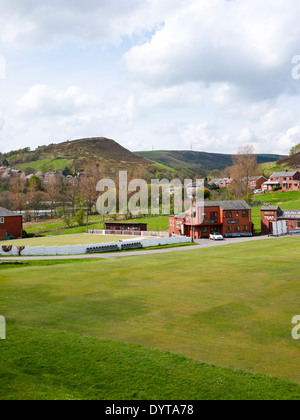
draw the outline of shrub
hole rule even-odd
[[[28,233],[24,230],[22,230],[22,238],[25,239],[31,238],[35,237],[35,234],[31,233],[31,234]]]

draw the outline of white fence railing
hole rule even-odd
[[[0,256],[54,256],[75,255],[79,255],[86,254],[88,248],[90,248],[102,246],[117,245],[120,251],[123,242],[100,243],[101,242],[97,244],[82,245],[66,246],[60,246],[44,247],[46,246],[33,247],[27,246],[22,248],[14,246],[10,249],[10,247],[0,247]],[[143,248],[153,247],[160,246],[178,244],[191,242],[191,238],[185,237],[171,237],[167,238],[152,238],[142,239],[138,240],[138,238],[132,240],[132,242],[137,241],[141,242]],[[131,239],[125,242],[127,243],[131,243]]]
[[[122,235],[129,236],[136,236],[151,237],[155,236],[156,237],[170,237],[170,233],[169,232],[159,231],[135,231],[129,230],[131,231],[125,230],[126,231],[118,230],[88,230],[88,234],[105,235],[117,235],[124,236]]]

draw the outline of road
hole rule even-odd
[[[49,260],[92,259],[101,259],[110,260],[127,257],[134,257],[142,255],[164,254],[166,253],[181,252],[213,247],[220,246],[224,246],[237,243],[245,242],[249,242],[261,240],[275,239],[267,236],[257,236],[259,237],[243,238],[229,238],[223,241],[212,241],[205,239],[197,240],[197,245],[191,247],[189,246],[185,246],[173,248],[166,248],[141,251],[120,252],[105,254],[88,254],[80,255],[58,256],[43,256],[21,257],[13,258],[14,261],[30,261]],[[0,261],[6,261],[9,259],[6,257],[1,257]],[[11,256],[8,261],[12,261]]]

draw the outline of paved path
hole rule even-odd
[[[236,243],[257,241],[262,240],[274,239],[274,237],[271,238],[267,236],[256,236],[258,237],[242,238],[229,238],[223,241],[211,241],[207,239],[202,239],[196,241],[198,245],[192,246],[187,246],[172,248],[167,248],[139,251],[121,252],[105,254],[87,254],[81,255],[59,256],[43,256],[21,257],[14,257],[13,260],[18,261],[18,260],[27,261],[51,260],[90,259],[105,259],[110,260],[119,258],[130,257],[134,257],[142,255],[146,255],[161,254],[169,253],[186,251],[186,252],[194,250],[218,246],[223,246]],[[8,260],[8,257],[1,257],[0,261]],[[9,257],[9,261],[12,261],[11,257]]]

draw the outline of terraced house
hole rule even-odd
[[[253,236],[253,224],[251,220],[251,207],[243,200],[231,200],[227,201],[205,201],[204,208],[195,206],[188,211],[181,214],[169,217],[169,234],[184,235],[191,237],[193,235],[195,239],[208,238],[211,233],[215,232],[219,232],[225,237]]]
[[[276,172],[272,174],[269,180],[262,185],[262,189],[265,191],[272,191],[274,187],[275,188],[280,188],[285,191],[290,190],[299,191],[300,189],[300,175],[299,171],[289,171],[287,170],[283,172]]]

